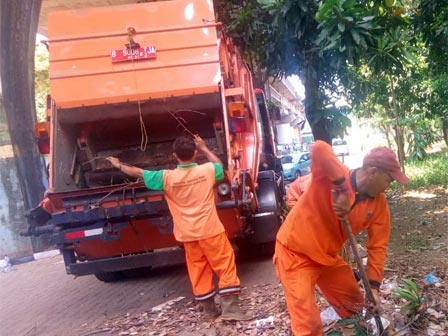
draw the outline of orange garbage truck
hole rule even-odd
[[[280,165],[275,155],[274,137],[263,91],[253,87],[251,74],[231,40],[224,35],[220,22],[216,22],[212,2],[207,0],[172,0],[53,12],[48,17],[51,98],[47,100],[47,120],[35,126],[39,151],[49,154],[49,189],[42,204],[27,214],[29,224],[23,235],[48,234],[63,256],[67,273],[79,276],[93,273],[99,280],[110,281],[120,278],[126,270],[184,262],[183,250],[172,234],[173,222],[163,192],[146,189],[142,181],[131,180],[104,160],[109,156],[116,156],[123,162],[149,170],[168,169],[177,167],[171,151],[173,140],[180,135],[198,134],[221,159],[225,169],[225,179],[215,185],[216,207],[229,237],[246,250],[259,248],[259,244],[273,242],[282,220],[281,208],[284,192]],[[199,156],[198,163],[205,162],[206,158]]]

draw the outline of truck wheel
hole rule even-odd
[[[253,233],[248,236],[245,240],[249,246],[245,247],[251,249],[253,253],[260,255],[266,255],[272,251],[272,246],[275,241],[277,232],[280,227],[282,222],[281,211],[282,198],[277,179],[275,173],[272,171],[263,171],[259,173],[257,196],[259,204],[259,211],[252,216],[251,223]]]
[[[124,273],[120,271],[116,271],[114,272],[107,272],[99,273],[95,274],[95,277],[99,280],[107,283],[111,282],[115,282],[121,280],[125,278]]]

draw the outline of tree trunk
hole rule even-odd
[[[21,0],[19,1],[1,1],[0,12],[0,71],[5,111],[18,173],[19,182],[23,197],[25,210],[37,206],[42,198],[48,181],[45,172],[45,164],[42,156],[38,153],[34,135],[34,124],[36,120],[34,89],[34,54],[37,28],[41,4],[41,0]],[[44,243],[41,239],[32,238],[34,251],[40,251],[47,247],[48,243]]]
[[[252,71],[252,76],[254,88],[264,89],[265,87],[266,79],[265,72],[260,69],[259,67],[253,66]]]
[[[395,121],[395,136],[397,145],[398,157],[403,173],[405,173],[404,160],[405,162],[404,140],[401,127],[399,123],[398,107],[397,106],[395,94],[394,84],[392,76],[389,76],[389,79],[391,87],[392,101],[392,105],[394,113]]]
[[[316,112],[320,110],[320,103],[318,87],[318,83],[312,74],[310,66],[306,71],[306,78],[302,79],[304,85],[305,91],[305,114],[309,124],[312,130],[314,140],[321,140],[326,142],[331,145],[332,140],[330,134],[329,134],[326,120],[323,118],[318,116]]]
[[[392,143],[390,137],[391,130],[388,124],[387,123],[383,124],[381,121],[380,125],[380,129],[382,133],[383,133],[386,138],[387,144],[389,148],[392,148]]]
[[[448,118],[444,117],[442,117],[442,127],[443,137],[446,145],[448,146]]]

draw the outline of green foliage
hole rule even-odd
[[[406,240],[405,245],[406,250],[425,250],[429,248],[430,246],[429,241],[420,236],[411,236]]]
[[[327,134],[329,134],[331,138],[343,138],[346,133],[346,129],[351,126],[351,121],[348,116],[349,110],[347,106],[343,107],[338,107],[333,104],[329,104],[324,108],[320,110],[316,109],[314,113],[316,120],[324,120],[325,122],[323,128]]]
[[[448,79],[448,73],[446,70],[445,72],[441,71],[433,75],[430,82],[431,86],[431,95],[428,101],[428,108],[431,112],[432,118],[439,118],[438,120],[440,124],[439,128],[442,128],[444,140],[447,146],[448,144]]]
[[[374,29],[379,29],[373,22],[374,16],[370,15],[365,7],[359,6],[356,0],[331,0],[323,2],[316,15],[316,18],[319,23],[320,32],[316,40],[316,44],[322,46],[322,50],[326,50],[337,49],[341,57],[337,57],[335,66],[342,66],[347,61],[351,64],[358,64],[360,59],[360,55],[368,49],[368,45],[374,44]]]
[[[415,189],[433,187],[441,186],[445,188],[448,186],[448,148],[446,148],[436,153],[428,154],[422,161],[412,161],[408,160],[405,165],[406,170],[406,174],[410,179],[411,181],[407,187],[407,189]],[[400,184],[393,183],[391,187],[393,190],[396,189],[402,188]]]
[[[434,115],[438,116],[443,119],[448,119],[448,72],[443,72],[432,75],[430,83],[431,87],[431,96],[429,100],[428,100],[430,105],[429,107],[431,111]]]
[[[448,106],[445,96],[447,90],[444,84],[448,84],[444,79],[448,77],[439,77],[438,86],[431,80],[425,60],[425,54],[423,49],[416,61],[398,74],[394,76],[394,93],[397,110],[395,114],[391,99],[391,83],[384,75],[372,72],[366,65],[357,69],[352,68],[347,81],[354,83],[353,88],[350,92],[352,96],[351,103],[355,114],[360,118],[370,118],[375,117],[378,126],[384,133],[386,137],[394,130],[392,126],[399,125],[407,142],[407,154],[411,160],[422,160],[426,155],[425,148],[440,140],[442,134],[440,131],[443,127],[443,119],[448,120],[448,116],[444,117]]]
[[[358,320],[351,318],[344,318],[346,319],[341,319],[339,320],[334,328],[335,330],[331,330],[330,332],[326,333],[325,332],[325,336],[341,336],[345,335],[360,336],[367,336],[369,335],[366,330],[363,329]],[[349,334],[347,332],[348,330]]]
[[[413,14],[413,20],[416,32],[421,34],[422,39],[429,51],[429,57],[428,62],[432,70],[436,73],[446,73],[448,65],[446,56],[448,53],[448,44],[440,41],[447,41],[448,35],[448,4],[446,1],[420,0],[418,6]]]
[[[244,51],[245,59],[255,68],[265,69],[267,76],[282,77],[297,73],[305,87],[305,112],[315,135],[317,127],[321,130],[316,138],[331,141],[331,134],[328,130],[336,134],[344,133],[339,129],[333,131],[333,126],[349,125],[348,116],[344,109],[337,109],[332,102],[333,94],[337,94],[340,89],[339,78],[344,69],[337,69],[338,62],[333,62],[333,51],[321,50],[316,41],[319,32],[315,16],[318,10],[319,2],[312,0],[299,1],[293,0],[279,0],[275,1],[263,0],[251,0],[243,1],[234,0],[220,2],[220,19],[224,22],[227,32]]]
[[[268,100],[267,103],[268,112],[271,119],[271,120],[275,120],[274,113],[274,108],[279,108],[279,107],[274,101],[270,100]]]
[[[408,316],[412,320],[421,310],[424,303],[424,299],[420,292],[419,288],[415,282],[409,279],[402,279],[403,282],[401,286],[394,291],[394,297],[403,300],[405,303],[405,305],[401,307],[400,311]]]
[[[348,0],[329,0],[320,2],[309,0],[304,1],[290,0],[233,0],[222,2],[224,24],[231,35],[245,52],[246,59],[256,63],[258,67],[266,69],[268,75],[280,77],[297,73],[305,87],[305,112],[316,139],[327,140],[336,135],[342,135],[349,124],[348,109],[339,109],[330,101],[335,97],[344,98],[348,101],[359,100],[356,95],[358,82],[350,81],[350,72],[362,66],[368,66],[373,73],[383,75],[398,72],[413,58],[407,27],[410,21],[399,1],[385,4],[383,0],[364,1]]]
[[[46,98],[49,93],[50,82],[49,81],[49,63],[48,52],[46,48],[43,44],[36,44],[35,55],[35,100],[36,104],[37,120],[41,121],[45,120],[46,106]]]
[[[415,35],[421,38],[428,52],[427,61],[432,89],[432,94],[429,101],[429,106],[432,114],[439,117],[440,125],[442,129],[445,142],[448,146],[448,115],[447,111],[448,105],[447,90],[448,64],[446,55],[448,54],[448,44],[443,41],[448,41],[448,1],[418,0],[418,5],[413,13],[413,19]]]
[[[410,131],[407,138],[409,145],[409,159],[414,161],[419,160],[423,160],[427,155],[425,149],[437,140],[439,140],[439,137],[437,137],[433,130],[425,125],[421,127],[416,127]]]

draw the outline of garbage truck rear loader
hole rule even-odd
[[[119,278],[124,270],[184,262],[182,251],[172,233],[173,223],[163,192],[147,190],[141,181],[133,181],[109,164],[104,158],[115,155],[123,162],[151,170],[176,168],[176,162],[171,154],[173,140],[181,134],[199,134],[224,164],[226,178],[215,186],[216,207],[230,239],[236,239],[252,246],[273,241],[281,222],[282,178],[276,168],[272,130],[263,92],[253,88],[251,74],[231,40],[224,35],[220,24],[216,22],[212,2],[205,0],[174,0],[54,12],[48,16],[51,96],[48,102],[47,121],[35,125],[40,152],[49,152],[49,189],[42,205],[29,213],[28,235],[50,234],[52,240],[62,252],[67,273],[77,275],[95,274],[100,280],[109,281]],[[206,162],[205,156],[198,156],[198,163]],[[260,167],[261,158],[270,158]]]

